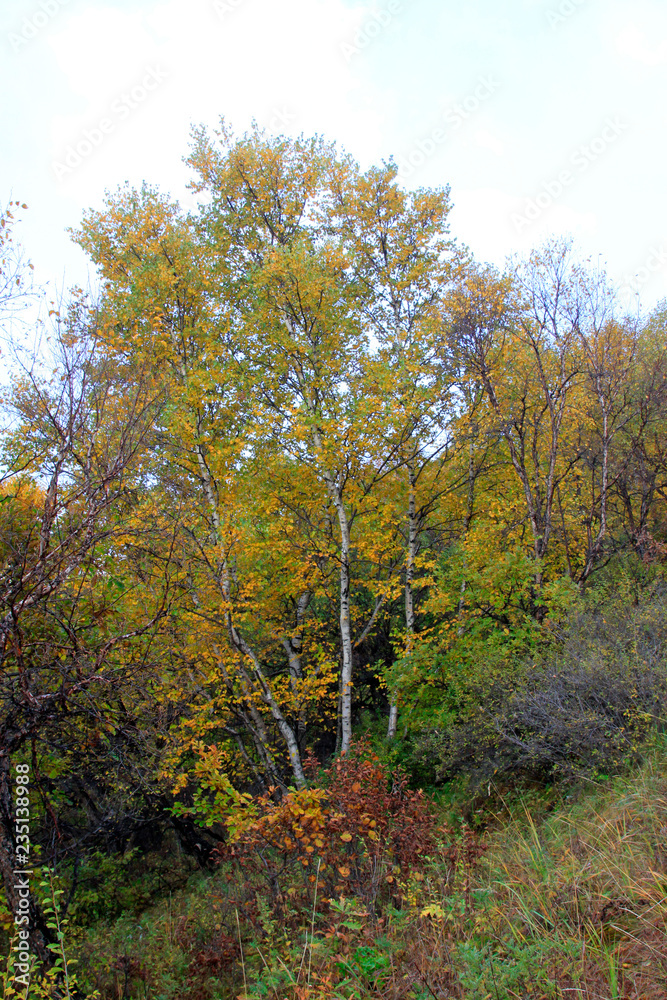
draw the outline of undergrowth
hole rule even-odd
[[[383,828],[384,843],[359,836],[367,827],[350,817],[351,840],[337,840],[349,860],[335,867],[351,873],[330,884],[323,859],[301,847],[310,864],[299,864],[297,847],[284,847],[285,825],[294,821],[294,806],[268,806],[237,842],[238,855],[226,855],[214,875],[195,877],[186,890],[139,916],[96,926],[77,948],[82,988],[99,991],[102,1000],[219,1000],[234,997],[300,1000],[346,998],[505,1000],[513,997],[659,1000],[667,995],[667,744],[661,739],[632,774],[604,782],[587,782],[571,801],[516,797],[488,816],[483,838],[464,825],[457,832],[434,821],[429,841],[406,868],[397,863],[390,828],[396,825],[396,807]],[[265,831],[282,826],[282,849],[268,843]],[[326,814],[324,794],[314,812]]]

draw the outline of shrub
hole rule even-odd
[[[457,724],[445,730],[425,730],[417,741],[417,755],[434,763],[440,781],[464,772],[478,785],[492,780],[536,779],[543,781],[605,774],[620,770],[640,757],[643,744],[652,727],[664,725],[667,705],[667,619],[661,587],[644,604],[629,608],[620,604],[586,611],[571,620],[563,636],[556,635],[541,662],[530,664],[519,682],[499,679],[486,690],[478,689],[478,705]]]
[[[227,844],[219,849],[221,861],[227,865],[231,898],[259,930],[269,920],[279,920],[282,926],[303,924],[304,916],[312,910],[317,895],[318,912],[328,913],[328,903],[340,895],[361,900],[369,916],[377,915],[388,902],[400,903],[400,887],[432,846],[436,826],[431,804],[421,791],[409,791],[405,776],[400,772],[391,773],[363,741],[319,774],[322,786],[291,792],[276,802],[268,794],[253,803],[241,806],[226,820],[230,835]]]

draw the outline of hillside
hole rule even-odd
[[[293,907],[287,920],[277,921],[269,903],[250,920],[250,908],[241,908],[227,868],[192,876],[186,887],[146,910],[91,927],[71,950],[78,955],[80,983],[103,998],[221,1000],[233,997],[304,998],[372,997],[535,998],[665,998],[667,985],[667,746],[663,739],[652,748],[642,766],[621,778],[584,784],[562,796],[531,789],[504,799],[492,789],[492,805],[477,816],[484,829],[449,826],[435,850],[398,881],[401,890],[390,899],[378,893],[376,913],[369,913],[361,898],[345,894],[297,914]],[[459,808],[452,802],[438,811],[452,824]]]

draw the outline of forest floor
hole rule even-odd
[[[107,1000],[224,1000],[231,997],[307,1000],[359,998],[502,1000],[561,998],[659,1000],[667,999],[667,745],[663,740],[648,753],[641,767],[624,776],[582,784],[564,791],[529,789],[504,795],[490,787],[489,803],[477,817],[478,830],[462,825],[459,801],[440,806],[446,825],[438,848],[400,883],[400,894],[372,911],[360,898],[343,894],[300,915],[300,922],[278,919],[269,902],[251,921],[231,900],[229,874],[224,865],[212,873],[191,875],[186,887],[149,908],[78,932],[73,944],[81,986]]]

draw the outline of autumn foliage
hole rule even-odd
[[[604,781],[640,762],[667,717],[665,575],[667,547],[667,310],[661,305],[648,316],[626,315],[610,282],[565,240],[553,239],[500,269],[478,263],[449,233],[450,189],[404,189],[393,161],[365,169],[324,139],[273,137],[256,128],[237,138],[222,120],[216,133],[195,128],[188,163],[199,204],[190,210],[149,185],[121,187],[85,216],[74,238],[98,270],[101,292],[94,302],[79,289],[49,313],[43,353],[10,339],[11,379],[1,402],[8,417],[0,438],[0,866],[9,913],[16,905],[13,767],[30,767],[34,857],[56,869],[79,922],[118,915],[102,891],[143,858],[166,894],[199,870],[223,885],[225,929],[189,957],[202,967],[233,966],[244,935],[292,947],[298,928],[329,933],[348,951],[360,920],[375,929],[409,911],[445,929],[454,910],[460,929],[481,908],[473,884],[484,854],[476,833],[444,830],[419,783],[467,798],[461,809],[470,823],[520,785]],[[0,215],[0,319],[30,294],[29,269],[13,241],[16,205]],[[35,887],[30,887],[31,948],[45,966],[56,943]],[[382,976],[384,956],[348,952],[350,975]],[[188,939],[187,922],[169,938]]]
[[[436,821],[433,807],[423,792],[408,790],[406,777],[398,771],[391,774],[366,742],[360,742],[318,774],[318,786],[291,792],[275,801],[270,792],[235,811],[225,820],[230,839],[219,850],[220,861],[230,863],[229,880],[245,916],[256,922],[261,909],[260,900],[268,900],[274,917],[298,925],[318,899],[319,912],[341,896],[357,898],[370,916],[379,916],[389,901],[400,905],[405,882],[418,873],[435,844]]]

